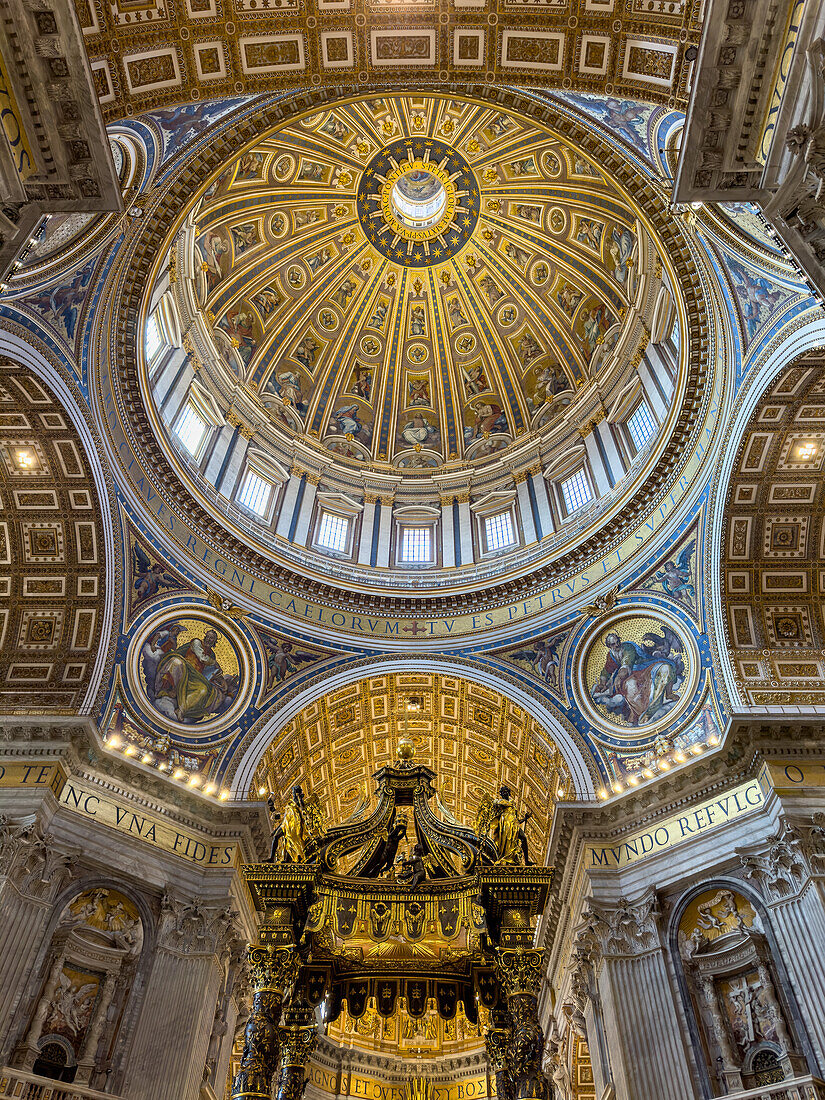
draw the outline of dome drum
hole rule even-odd
[[[193,203],[173,251],[178,277],[162,300],[186,336],[183,372],[170,344],[153,367],[151,389],[160,426],[196,499],[264,551],[352,584],[404,588],[458,581],[458,570],[493,576],[528,567],[608,515],[661,448],[678,374],[678,350],[670,336],[648,345],[652,315],[670,295],[657,243],[626,197],[595,164],[525,117],[503,115],[470,101],[461,104],[464,137],[446,141],[436,132],[447,101],[432,96],[431,132],[375,143],[378,105],[356,102],[302,118],[263,140],[216,176]],[[432,510],[421,561],[402,556],[401,512],[414,507]],[[370,136],[379,149],[359,165],[341,144],[343,133]],[[513,493],[495,532],[476,506],[484,497]],[[199,404],[206,429],[194,448],[181,438],[181,424]],[[411,131],[407,98],[398,95],[381,107]],[[284,475],[255,483],[253,453],[262,456]],[[511,125],[518,126],[522,156],[510,156],[504,137]],[[323,505],[332,493],[355,503],[349,515]],[[332,523],[347,530],[331,542],[319,534]],[[646,419],[642,435],[629,424],[637,412]]]

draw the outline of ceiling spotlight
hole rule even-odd
[[[816,441],[803,441],[798,444],[796,449],[797,457],[805,461],[811,461],[816,455],[818,447]]]
[[[219,795],[220,800],[227,800],[230,796],[230,791],[225,789],[221,791],[220,796]]]
[[[208,795],[213,794],[216,789],[214,783],[208,783],[204,788],[204,793]]]
[[[173,776],[176,780],[180,780],[186,777],[187,774],[185,770],[181,768],[177,768],[174,773]]]
[[[199,786],[200,782],[200,776],[197,774],[192,774],[189,779],[189,785],[193,787]]]
[[[120,747],[121,743],[120,737],[116,734],[112,734],[105,743],[112,748],[116,748]]]
[[[266,787],[264,786],[259,786],[258,791],[258,795],[263,796],[266,792]]]
[[[32,468],[34,464],[34,457],[30,450],[18,450],[15,455],[15,461],[20,468],[24,470],[28,470]]]
[[[606,789],[603,788],[598,791],[598,799],[604,800],[608,798],[608,793]]]
[[[153,758],[151,754],[147,752],[143,756],[141,760],[142,764],[147,764],[151,763]]]

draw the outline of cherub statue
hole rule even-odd
[[[423,849],[420,843],[415,843],[410,858],[404,858],[400,860],[400,866],[397,872],[397,881],[414,890],[426,877],[427,868]]]
[[[476,821],[476,833],[479,837],[490,836],[498,855],[497,863],[518,864],[522,859],[525,866],[530,866],[527,838],[522,826],[531,816],[529,812],[519,818],[511,801],[512,792],[508,786],[501,786],[498,798],[494,799],[489,795],[485,795],[479,804]]]

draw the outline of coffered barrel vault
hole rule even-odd
[[[686,103],[691,62],[684,55],[699,42],[699,5],[685,0],[601,0],[593,4],[573,0],[417,0],[403,10],[383,0],[211,0],[137,0],[104,5],[92,0],[76,0],[77,17],[82,29],[100,102],[107,120],[174,103],[190,102],[194,121],[200,115],[199,99],[300,87],[355,88],[367,84],[397,87],[408,82],[436,86],[481,79],[490,83],[565,87],[610,96],[639,98],[682,106]]]

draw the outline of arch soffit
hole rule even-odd
[[[81,715],[93,714],[96,700],[101,690],[106,688],[106,674],[111,665],[118,632],[116,628],[122,597],[122,571],[119,567],[120,552],[113,519],[115,507],[113,481],[102,453],[103,449],[94,429],[92,415],[58,367],[47,355],[10,328],[0,326],[0,354],[29,369],[48,386],[78,435],[83,446],[85,458],[96,493],[103,533],[104,597],[102,619],[98,624],[100,642],[85,694],[76,712]]]
[[[283,702],[269,719],[264,721],[239,760],[230,787],[234,799],[244,799],[258,764],[267,748],[278,739],[280,732],[305,708],[325,695],[337,689],[368,678],[393,673],[414,672],[439,673],[472,681],[496,691],[520,707],[537,722],[549,743],[556,746],[567,763],[578,800],[593,800],[598,774],[594,762],[588,760],[572,731],[551,708],[501,674],[475,662],[450,658],[436,658],[423,661],[419,658],[386,657],[356,662],[307,686]]]
[[[728,638],[728,630],[723,583],[723,566],[725,522],[731,485],[745,434],[756,410],[769,388],[782,372],[805,354],[825,345],[825,318],[806,324],[801,324],[791,334],[781,333],[768,349],[761,364],[756,366],[735,400],[728,418],[728,430],[720,441],[719,460],[709,493],[708,550],[705,563],[705,581],[709,594],[710,641],[716,667],[720,670],[723,689],[734,707],[747,707],[734,670]]]

